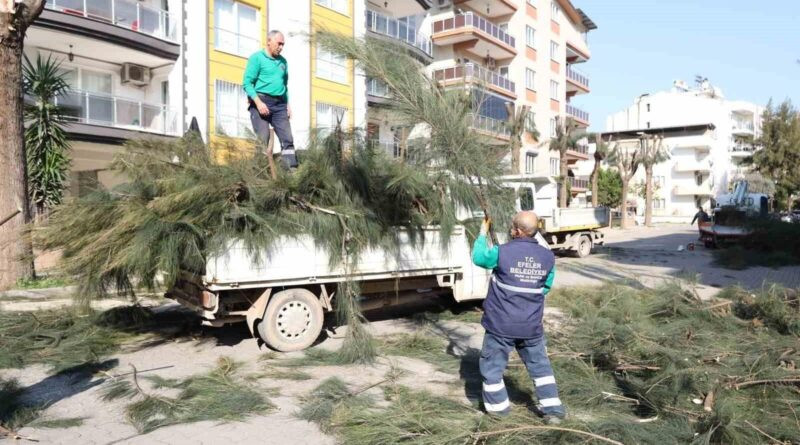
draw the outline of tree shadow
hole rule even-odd
[[[103,378],[94,379],[98,372],[107,372],[118,365],[118,359],[110,359],[100,362],[90,362],[67,368],[47,377],[36,383],[24,388],[23,396],[21,400],[25,406],[33,406],[40,410],[45,409],[60,401],[71,397],[102,384],[107,379]]]

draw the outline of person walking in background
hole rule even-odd
[[[503,245],[489,247],[487,239],[490,221],[484,220],[479,237],[474,241],[472,258],[475,265],[493,271],[488,292],[483,304],[484,312],[481,323],[486,330],[479,361],[484,405],[487,413],[502,416],[510,413],[510,405],[503,377],[511,350],[516,349],[534,383],[539,410],[548,424],[558,424],[565,416],[565,409],[561,402],[552,368],[547,355],[546,344],[542,319],[545,297],[552,286],[555,272],[555,256],[546,246],[540,245],[536,238],[538,218],[534,212],[524,211],[514,215],[511,230],[511,241]]]
[[[266,49],[260,50],[252,55],[248,60],[243,79],[243,87],[249,99],[249,110],[254,132],[259,141],[267,147],[269,142],[271,125],[280,141],[282,163],[288,168],[296,168],[298,164],[295,152],[294,144],[290,122],[291,114],[291,108],[288,102],[288,65],[286,60],[281,54],[285,44],[285,39],[281,32],[273,30],[268,33]]]
[[[693,220],[691,221],[690,225],[694,225],[695,221],[699,222],[698,223],[698,230],[701,240],[702,238],[702,228],[703,224],[711,220],[710,216],[705,211],[702,206],[698,206],[698,212],[694,216]]]

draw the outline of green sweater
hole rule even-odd
[[[473,244],[473,250],[472,259],[474,264],[485,269],[493,269],[497,267],[499,256],[499,246],[496,245],[489,248],[486,235],[480,234]],[[555,265],[549,273],[546,279],[543,290],[543,295],[546,295],[550,290],[554,281],[555,271]]]
[[[257,93],[266,94],[273,96],[283,96],[288,102],[288,67],[286,59],[280,55],[275,58],[267,54],[266,50],[260,50],[251,56],[248,60],[243,79],[243,88],[247,95],[252,99],[257,98]]]

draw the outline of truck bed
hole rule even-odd
[[[544,231],[548,233],[569,232],[583,230],[591,230],[608,227],[610,220],[610,213],[608,208],[559,208],[553,210],[552,216],[543,216],[544,224]]]
[[[331,266],[328,253],[323,247],[316,244],[310,236],[303,235],[295,238],[283,238],[274,245],[270,251],[258,252],[254,258],[240,242],[232,244],[223,255],[208,260],[205,277],[208,289],[212,291],[341,282],[345,280],[347,274],[341,262]],[[463,227],[456,227],[449,239],[443,240],[437,226],[424,229],[421,239],[413,241],[406,232],[397,231],[397,241],[392,249],[373,248],[361,253],[352,277],[359,281],[379,280],[450,274],[469,278],[468,284],[459,279],[453,291],[457,300],[483,297],[473,297],[473,280],[488,283],[488,272],[478,268],[471,263],[471,249]],[[475,283],[479,287],[485,294],[485,284]]]

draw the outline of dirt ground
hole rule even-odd
[[[228,423],[206,422],[165,427],[141,436],[124,418],[124,401],[101,401],[101,391],[109,378],[107,374],[51,376],[44,367],[34,366],[23,369],[0,369],[0,378],[17,378],[27,391],[26,397],[49,405],[43,413],[43,419],[84,418],[83,425],[69,428],[24,428],[18,433],[47,444],[204,444],[231,443],[334,444],[336,439],[322,433],[315,425],[294,417],[302,396],[308,394],[322,379],[337,375],[354,388],[365,388],[382,380],[392,366],[406,371],[400,383],[466,400],[479,398],[480,382],[474,357],[481,345],[483,330],[478,324],[453,321],[422,325],[409,316],[429,308],[417,306],[370,314],[370,329],[377,336],[432,329],[448,340],[448,352],[462,360],[458,373],[441,372],[427,362],[405,357],[381,357],[375,366],[325,366],[302,368],[314,378],[309,380],[293,381],[263,377],[254,382],[266,393],[277,408],[274,412],[249,417],[245,421]],[[687,226],[662,226],[650,229],[610,230],[606,233],[606,245],[589,258],[558,258],[555,287],[599,285],[608,281],[651,286],[677,278],[696,278],[701,295],[708,296],[725,286],[736,284],[755,289],[769,282],[800,288],[800,267],[769,268],[757,267],[741,271],[726,270],[713,265],[711,253],[700,245],[690,252],[684,248],[696,239],[697,232]],[[110,374],[117,375],[130,372],[132,364],[141,374],[175,378],[185,377],[210,370],[221,356],[244,363],[241,374],[256,373],[277,362],[299,357],[302,353],[278,354],[276,358],[265,361],[257,360],[266,350],[260,350],[243,324],[215,329],[199,329],[193,334],[141,347],[131,346],[113,357]],[[65,293],[57,291],[10,291],[0,295],[0,307],[4,310],[24,310],[69,303]],[[320,341],[319,347],[335,351],[342,343],[343,328]],[[160,310],[179,310],[161,299],[149,301]],[[545,316],[551,324],[557,319],[558,311],[547,310]],[[110,301],[104,305],[121,304]],[[0,439],[1,444],[13,442]]]

